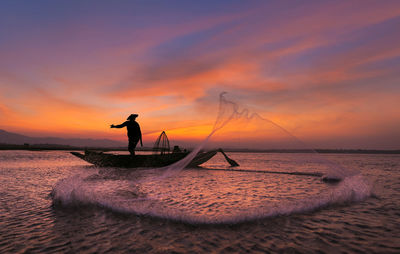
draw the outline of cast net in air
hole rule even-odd
[[[219,99],[219,106],[210,104],[210,112],[215,111],[215,107],[219,108],[217,118],[207,134],[193,143],[197,144],[185,158],[166,167],[150,169],[123,170],[110,168],[100,170],[92,175],[83,174],[58,181],[53,190],[53,201],[64,205],[75,204],[90,204],[108,208],[114,211],[149,216],[188,223],[199,224],[237,223],[281,215],[312,211],[333,205],[363,200],[371,195],[371,188],[366,180],[353,169],[340,166],[340,156],[319,154],[276,122],[254,113],[230,99],[226,99],[226,94],[222,93]],[[221,148],[229,148],[224,150],[231,158],[238,162],[240,166],[231,169],[222,154],[218,154],[199,168],[186,168],[201,150]],[[166,135],[163,131],[154,145],[160,153],[168,152],[170,145]],[[321,181],[323,176],[339,179],[338,183],[331,185]],[[168,134],[175,141],[176,133]],[[186,129],[184,133],[190,136],[190,129]],[[88,172],[85,167],[81,172]]]

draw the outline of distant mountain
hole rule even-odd
[[[11,144],[22,145],[26,143],[31,145],[36,144],[45,144],[64,145],[80,147],[123,147],[127,145],[126,143],[107,139],[91,139],[69,138],[45,137],[31,137],[9,132],[0,129],[0,143],[5,144]]]

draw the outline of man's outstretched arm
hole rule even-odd
[[[111,123],[110,128],[121,128],[125,127],[127,122],[124,122],[124,123],[117,125],[112,124]]]

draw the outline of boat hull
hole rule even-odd
[[[109,154],[101,152],[91,151],[85,151],[84,154],[77,152],[70,152],[75,156],[97,166],[102,167],[117,167],[130,168],[153,167],[162,167],[170,165],[184,158],[189,153],[174,153],[159,155],[137,155],[133,156],[129,155],[121,155]],[[198,154],[189,164],[188,167],[195,167],[207,161],[217,153],[216,151],[212,151]]]

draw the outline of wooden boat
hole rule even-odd
[[[162,167],[167,166],[184,158],[189,152],[171,153],[162,154],[144,155],[137,155],[133,156],[129,155],[117,155],[94,151],[84,151],[86,153],[70,152],[75,156],[97,166],[102,167],[121,167],[128,168],[151,167]],[[219,150],[213,150],[208,152],[204,152],[197,154],[195,158],[189,163],[187,167],[196,167],[212,158]]]
[[[118,155],[86,150],[84,154],[77,152],[70,152],[75,156],[99,167],[121,167],[128,168],[151,167],[153,168],[158,167],[162,167],[170,165],[182,159],[187,156],[189,152],[184,152],[177,146],[175,146],[172,153],[168,152],[171,151],[169,140],[164,130],[154,144],[153,151],[159,152],[159,154],[145,155]],[[198,153],[186,167],[197,167],[210,159],[219,151],[223,154],[225,158],[231,166],[238,166],[238,164],[224,153],[222,149],[218,149],[210,151]]]

